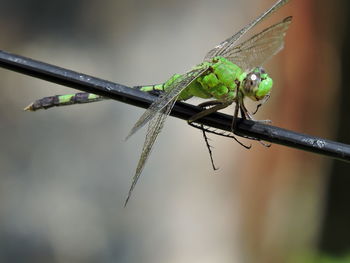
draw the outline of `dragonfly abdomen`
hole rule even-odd
[[[153,85],[137,87],[135,87],[142,91],[150,93],[154,95],[158,96],[163,92],[167,92],[172,85],[173,85],[175,81],[181,81],[181,80],[184,75],[176,74],[175,73],[172,77],[162,84]],[[182,91],[179,95],[177,99],[179,101],[188,99],[195,95],[192,94],[193,86],[198,85],[196,86],[200,85],[199,83],[195,82],[194,82]]]
[[[24,110],[29,111],[35,111],[41,109],[46,109],[54,107],[70,105],[75,104],[80,104],[94,102],[107,99],[107,98],[95,94],[89,93],[75,93],[77,94],[61,95],[57,95],[43,98],[35,101],[26,107]]]

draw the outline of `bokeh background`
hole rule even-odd
[[[160,136],[127,208],[123,205],[140,153],[144,137],[144,130],[126,142],[124,138],[143,110],[112,101],[27,113],[21,109],[34,100],[44,96],[75,92],[67,88],[2,69],[0,69],[0,262],[199,262],[319,262],[323,256],[344,257],[350,249],[349,181],[349,165],[311,154],[275,145],[268,149],[255,142],[249,151],[227,138],[211,136],[215,161],[221,169],[213,171],[201,133],[180,120],[169,118]],[[4,50],[130,86],[163,82],[174,73],[181,73],[200,62],[208,50],[235,32],[273,4],[273,0],[186,0],[170,1],[152,0],[114,1],[70,0],[52,1],[36,0],[20,1],[0,0],[0,48]],[[348,115],[349,108],[348,69],[349,4],[344,0],[294,0],[253,31],[256,32],[292,14],[294,20],[286,38],[286,48],[265,65],[276,82],[271,99],[259,112],[258,119],[271,119],[274,125],[301,132],[350,143]]]

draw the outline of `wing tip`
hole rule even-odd
[[[134,130],[133,132],[133,128],[125,138],[124,141],[127,141],[135,132]]]
[[[282,22],[284,23],[288,23],[289,22],[290,24],[291,20],[292,22],[293,16],[289,16],[285,18],[284,18]]]
[[[126,199],[124,204],[124,208],[126,208],[130,198],[131,194],[130,191]]]

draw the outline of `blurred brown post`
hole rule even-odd
[[[256,143],[253,150],[246,153],[241,176],[241,237],[243,241],[244,262],[284,262],[300,256],[313,250],[317,243],[318,233],[322,217],[322,206],[325,185],[330,164],[330,160],[316,155],[275,145],[266,150]],[[334,131],[334,123],[336,96],[338,92],[339,80],[339,64],[337,50],[330,33],[334,29],[331,17],[332,13],[326,1],[306,0],[294,0],[277,15],[284,16],[293,15],[293,22],[287,34],[286,45],[282,53],[274,59],[274,65],[278,65],[273,69],[271,74],[281,76],[275,80],[276,84],[270,102],[269,110],[265,110],[262,114],[272,120],[274,125],[309,134],[331,138]]]

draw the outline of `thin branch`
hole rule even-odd
[[[157,98],[148,93],[108,81],[52,65],[2,51],[0,51],[0,66],[7,69],[69,87],[87,92],[96,94],[136,106],[146,108]],[[340,143],[325,139],[307,135],[268,125],[261,123],[248,120],[239,119],[234,133],[239,136],[250,137],[298,149],[320,154],[340,160],[350,162],[350,145]],[[199,120],[198,123],[211,127],[231,132],[232,116],[220,113],[213,113]],[[201,108],[193,105],[177,101],[171,113],[172,116],[186,120],[201,111]]]

